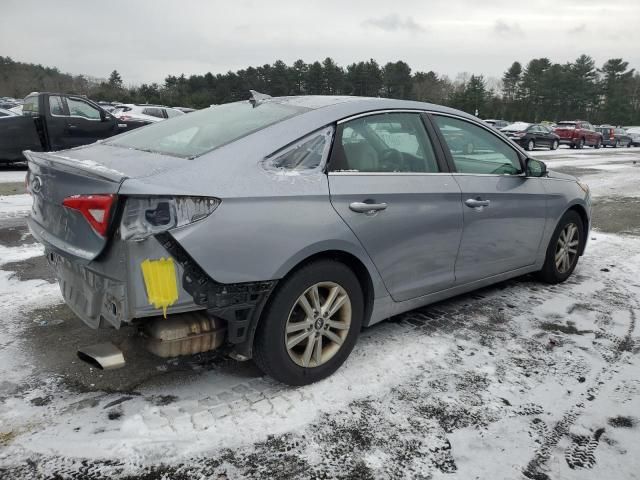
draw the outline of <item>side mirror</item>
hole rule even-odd
[[[544,162],[531,158],[526,158],[526,175],[529,177],[545,177],[548,172],[546,164]]]

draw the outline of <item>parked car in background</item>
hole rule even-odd
[[[628,134],[631,138],[631,145],[635,147],[636,147],[640,146],[640,126],[633,126],[629,127],[625,127],[626,130]]]
[[[593,126],[589,122],[577,120],[578,121],[564,121],[558,122],[553,132],[558,135],[560,139],[560,144],[568,145],[572,148],[577,148],[581,149],[585,146],[590,146],[596,148],[601,148],[603,141],[603,137],[601,133],[597,132]]]
[[[3,118],[0,130],[0,163],[25,161],[23,150],[42,151],[55,151],[85,145],[121,132],[117,120],[89,99],[82,97],[57,93],[33,93],[25,98],[22,114]]]
[[[0,108],[0,118],[9,117],[18,115],[18,114],[10,110],[4,109],[5,108]]]
[[[489,125],[499,130],[509,125],[512,122],[504,121],[506,120],[489,119],[485,119],[484,122]]]
[[[116,106],[116,107],[112,113],[117,118],[124,121],[134,121],[143,124],[155,123],[166,119],[184,115],[184,112],[176,109],[160,105],[140,104],[121,104]]]
[[[532,124],[521,122],[516,122],[500,130],[506,135],[506,136],[527,150],[530,151],[537,147],[543,147],[555,150],[559,147],[560,139],[558,135],[554,133],[551,129],[541,124]]]
[[[144,330],[151,345],[187,342],[191,353],[214,349],[224,342],[237,359],[253,358],[262,371],[289,385],[306,385],[333,374],[350,355],[362,328],[415,308],[533,271],[545,282],[560,283],[572,274],[589,238],[591,201],[588,187],[569,175],[547,171],[544,162],[528,157],[502,134],[471,115],[449,108],[418,102],[378,98],[317,96],[271,98],[264,95],[251,100],[220,105],[142,128],[93,145],[58,153],[29,152],[28,186],[34,203],[28,223],[33,236],[45,246],[45,257],[55,271],[66,303],[89,327],[121,327],[134,322]]]
[[[611,146],[615,148],[620,147],[630,147],[632,143],[632,139],[625,129],[608,125],[603,125],[596,127],[596,131],[597,131],[603,135],[603,146]]]

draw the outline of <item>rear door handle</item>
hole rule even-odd
[[[386,203],[370,203],[358,202],[354,202],[349,205],[349,208],[353,211],[359,213],[363,213],[372,214],[378,211],[384,210],[388,207]]]
[[[489,207],[490,205],[490,200],[468,199],[465,201],[465,205],[471,208],[476,208]]]

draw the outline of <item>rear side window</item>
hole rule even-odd
[[[333,127],[328,127],[316,132],[312,133],[273,155],[265,160],[265,165],[267,168],[292,171],[306,171],[313,170],[319,167],[327,157],[330,150],[334,129]]]
[[[63,101],[60,96],[49,96],[49,103],[50,111],[51,115],[61,116],[65,116]]]
[[[164,116],[162,112],[162,109],[158,108],[152,108],[146,107],[148,108],[144,108],[142,112],[143,114],[159,118],[164,118]]]
[[[254,107],[249,101],[244,101],[219,105],[177,117],[170,122],[159,122],[124,134],[107,143],[119,146],[187,158],[194,158],[250,134],[263,129],[271,125],[303,113],[310,110],[308,108],[268,101]]]
[[[166,108],[165,111],[167,115],[167,118],[172,118],[178,116],[183,115],[183,112],[178,111],[170,108]]]
[[[439,171],[433,148],[419,114],[407,113],[386,113],[355,119],[338,126],[335,145],[330,164],[332,171],[385,172],[391,173],[398,172],[435,173]]]
[[[30,96],[25,98],[23,106],[23,115],[29,115],[34,116],[38,115],[39,111],[39,100],[37,96]]]
[[[67,98],[67,103],[69,110],[71,116],[75,116],[95,120],[101,120],[100,111],[96,108],[88,103],[82,100],[74,98]]]
[[[517,152],[499,138],[483,128],[466,121],[455,118],[435,115],[434,119],[444,138],[452,156],[457,172],[461,173],[476,174],[514,175],[522,173],[522,168]]]

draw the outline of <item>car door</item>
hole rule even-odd
[[[328,175],[332,206],[352,230],[376,266],[390,294],[395,301],[403,301],[447,288],[455,284],[454,267],[462,232],[462,211],[459,187],[449,172],[439,145],[433,143],[419,112],[388,112],[371,114],[339,123],[330,158]]]
[[[69,114],[68,121],[68,135],[66,142],[69,148],[81,145],[92,143],[100,139],[105,138],[117,133],[117,126],[114,117],[100,109],[86,100],[79,97],[67,97],[66,100]]]
[[[69,138],[70,134],[69,127],[69,112],[62,96],[58,95],[48,95],[48,111],[46,125],[49,147],[50,150],[55,151],[77,146],[69,143]]]
[[[455,270],[456,284],[462,284],[532,265],[537,259],[545,223],[546,209],[545,191],[540,179],[525,177],[521,156],[514,148],[488,129],[470,120],[442,114],[432,114],[433,121],[437,128],[455,179],[458,183],[462,193],[464,228]]]

